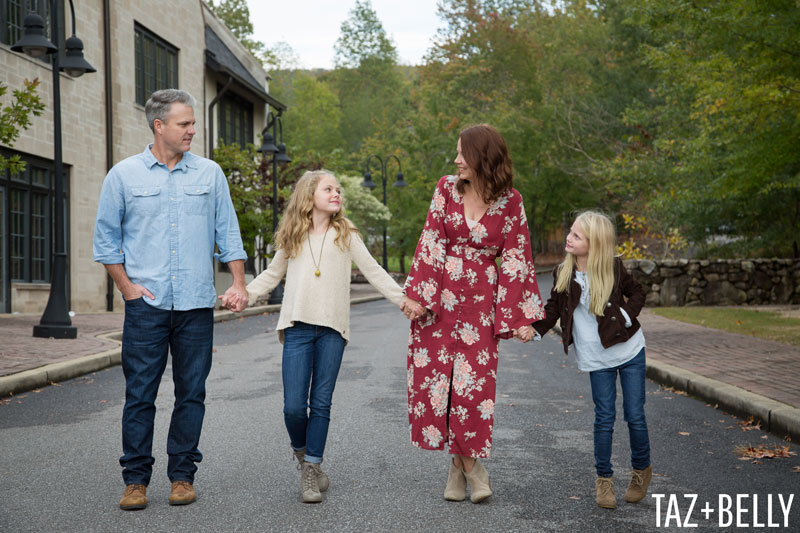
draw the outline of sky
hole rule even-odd
[[[341,25],[348,17],[355,4],[355,0],[286,0],[279,2],[268,0],[247,0],[254,28],[253,38],[263,42],[269,47],[280,41],[287,42],[299,58],[299,68],[333,68],[334,44],[339,36]],[[396,46],[400,64],[420,65],[440,24],[437,14],[437,0],[372,0],[372,6],[388,35]]]

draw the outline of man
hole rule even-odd
[[[154,461],[152,449],[156,394],[171,351],[175,401],[167,440],[168,476],[172,484],[170,505],[194,503],[196,496],[193,486],[196,464],[203,459],[198,447],[204,414],[205,384],[212,361],[213,308],[217,299],[213,281],[213,257],[228,264],[234,283],[221,298],[223,304],[238,312],[249,303],[244,280],[244,250],[225,175],[215,162],[189,153],[195,131],[194,98],[185,91],[169,89],[154,92],[144,110],[155,140],[142,153],[123,160],[110,170],[102,186],[94,234],[94,260],[103,264],[126,300],[122,347],[122,366],[126,381],[126,397],[122,420],[123,455],[120,459],[126,488],[120,502],[121,509],[144,509],[147,504],[146,492]],[[215,242],[220,252],[215,254]]]

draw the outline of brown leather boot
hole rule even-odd
[[[132,510],[143,509],[147,507],[146,486],[141,484],[128,484],[125,489],[119,505],[122,510]]]
[[[638,502],[644,498],[647,492],[648,487],[652,477],[652,465],[649,465],[646,469],[642,470],[633,469],[631,481],[629,486],[625,494],[625,501],[632,503]]]
[[[172,482],[172,487],[169,502],[170,505],[185,505],[193,503],[196,499],[196,494],[191,482],[182,480]]]
[[[602,508],[614,509],[617,507],[615,498],[613,477],[598,477],[595,482],[596,490],[596,497],[597,505]]]

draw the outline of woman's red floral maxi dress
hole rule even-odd
[[[488,457],[491,449],[499,339],[513,337],[513,330],[542,318],[544,314],[534,270],[526,218],[521,195],[512,188],[495,201],[471,230],[466,223],[462,197],[455,187],[457,176],[445,176],[438,182],[404,289],[407,295],[427,307],[427,315],[412,322],[408,349],[408,404],[412,445],[428,449],[442,449],[449,442],[449,453],[475,457]],[[499,270],[496,261],[499,256],[501,260]]]

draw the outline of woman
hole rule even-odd
[[[516,330],[544,317],[533,265],[525,212],[521,196],[512,186],[512,165],[504,139],[495,128],[483,123],[460,132],[455,162],[459,174],[439,179],[404,289],[407,296],[425,307],[425,315],[412,322],[408,358],[408,404],[412,444],[421,448],[441,450],[448,444],[452,458],[444,497],[451,501],[460,501],[466,498],[466,486],[469,481],[471,502],[480,502],[492,494],[487,472],[477,458],[489,457],[491,446],[499,339],[512,337]]]

